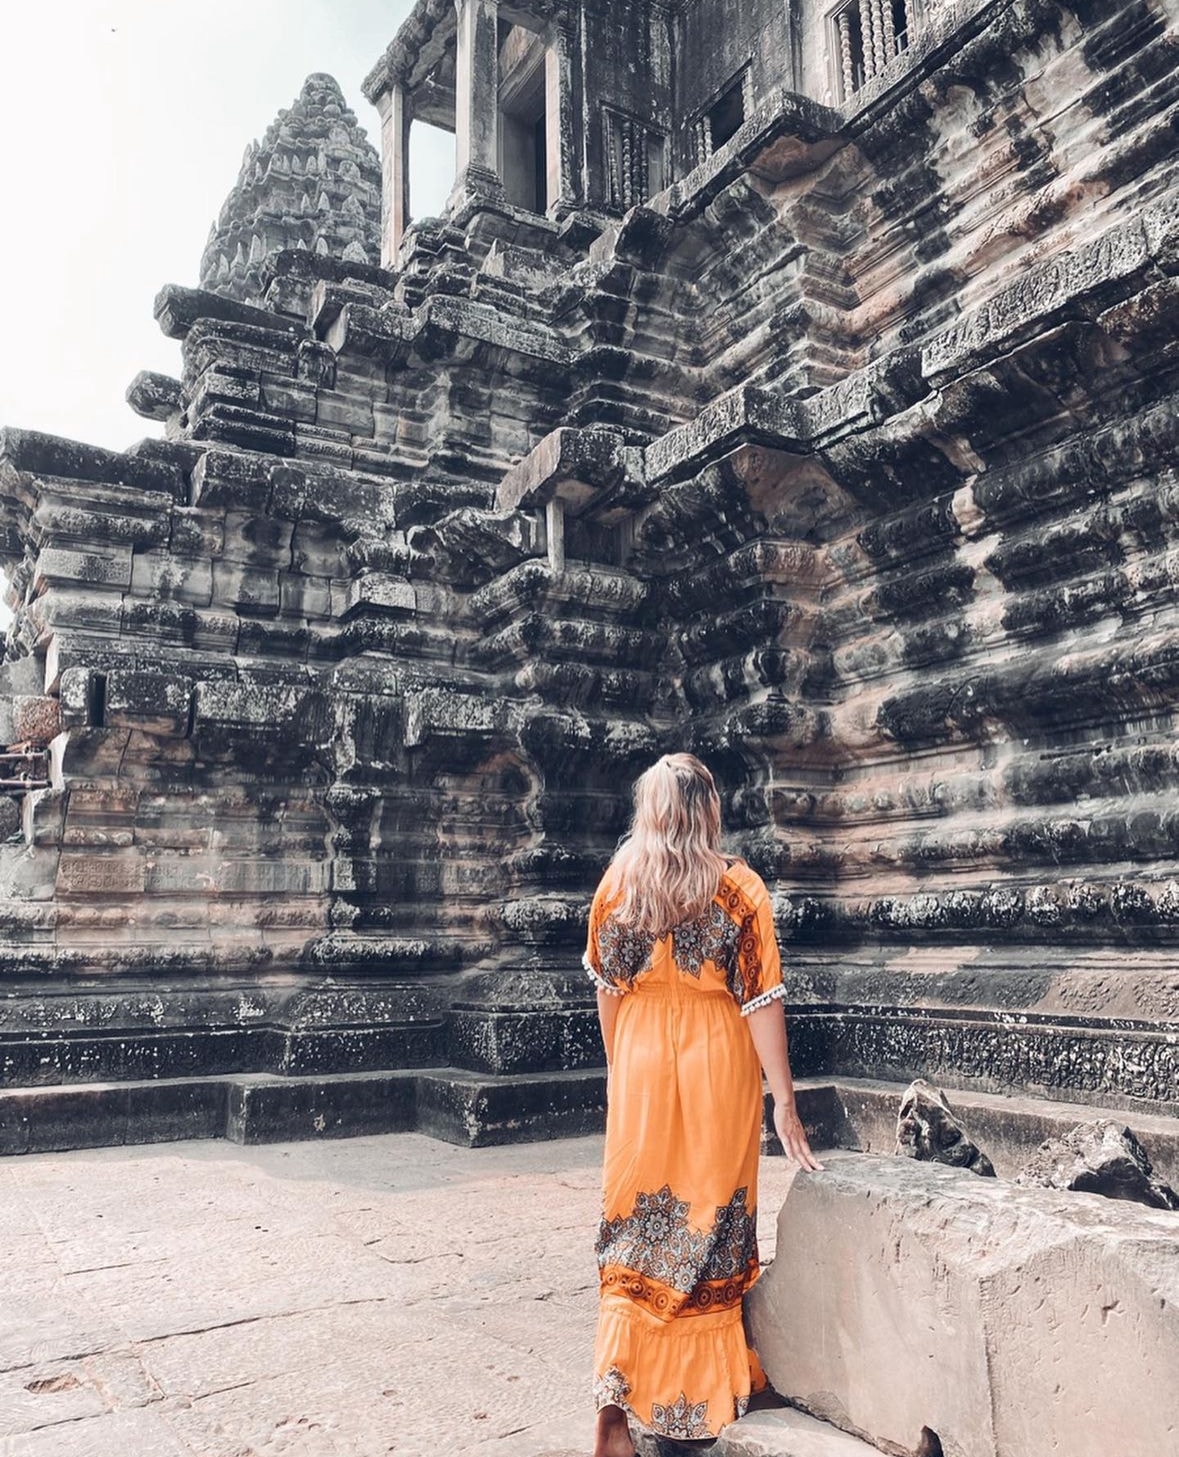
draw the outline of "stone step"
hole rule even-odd
[[[723,1428],[715,1443],[706,1449],[711,1457],[880,1457],[878,1449],[826,1422],[791,1407],[780,1405],[751,1412],[742,1419]],[[639,1457],[697,1457],[702,1449],[699,1443],[680,1442],[631,1427]]]
[[[711,1451],[712,1457],[879,1457],[878,1449],[824,1421],[819,1420],[792,1408],[779,1408],[751,1413],[723,1430]]]
[[[250,1143],[416,1130],[455,1144],[480,1146],[601,1131],[604,1115],[604,1072],[600,1069],[528,1073],[486,1073],[452,1066],[402,1067],[345,1072],[326,1069],[301,1074],[266,1071],[224,1071],[195,1076],[63,1082],[0,1089],[0,1153],[59,1151],[74,1148],[218,1137]],[[971,1134],[992,1159],[1001,1177],[1009,1177],[1042,1141],[1086,1120],[1107,1116],[1126,1122],[1146,1147],[1161,1179],[1179,1185],[1179,1120],[1155,1114],[951,1090],[948,1097]],[[903,1084],[863,1080],[814,1078],[797,1080],[799,1107],[814,1147],[891,1154]],[[771,1133],[764,1144],[767,1152],[778,1151]]]
[[[599,1132],[604,1121],[605,1083],[603,1070],[503,1075],[481,1074],[450,1067],[295,1076],[261,1073],[0,1089],[0,1153],[29,1153],[191,1139],[226,1138],[237,1143],[256,1143],[418,1130],[448,1142],[473,1147]]]

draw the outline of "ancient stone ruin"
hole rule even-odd
[[[1179,751],[1179,414],[1176,8],[1172,0],[819,0],[682,5],[626,0],[421,0],[365,84],[381,120],[381,163],[330,78],[316,74],[246,158],[191,287],[165,287],[155,313],[179,348],[179,377],[139,376],[129,402],[164,431],[120,454],[10,428],[0,443],[0,539],[15,617],[0,674],[1,1144],[7,1151],[214,1134],[250,1139],[414,1127],[474,1142],[596,1127],[604,1090],[591,996],[578,966],[587,898],[626,821],[630,780],[659,751],[686,746],[708,760],[723,785],[730,842],[772,882],[789,970],[794,1058],[811,1120],[851,1144],[874,1106],[920,1075],[1008,1119],[1025,1154],[1061,1121],[1118,1109],[1174,1183],[1176,1142],[1160,1124],[1179,1109]],[[454,129],[459,170],[443,217],[414,219],[407,155],[414,122]]]

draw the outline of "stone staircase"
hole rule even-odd
[[[241,1144],[417,1131],[457,1144],[475,1146],[567,1136],[599,1131],[605,1114],[605,1077],[601,1069],[528,1073],[504,1077],[452,1067],[297,1075],[246,1072],[198,1077],[70,1084],[0,1090],[0,1154],[55,1152],[70,1149],[222,1137]]]

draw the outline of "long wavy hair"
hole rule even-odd
[[[665,754],[639,777],[633,789],[634,810],[631,828],[610,862],[621,897],[612,914],[631,929],[661,937],[681,923],[704,915],[717,892],[728,862],[720,851],[721,821],[719,796],[709,769],[690,753]]]

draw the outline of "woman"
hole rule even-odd
[[[627,1412],[661,1435],[682,1440],[708,1439],[745,1410],[750,1394],[766,1385],[758,1359],[745,1343],[741,1300],[759,1274],[756,1240],[756,1195],[764,1069],[774,1101],[774,1126],[785,1149],[806,1170],[819,1170],[796,1112],[781,999],[784,993],[769,896],[760,876],[742,862],[720,854],[720,804],[710,771],[691,754],[663,756],[636,781],[632,829],[615,855],[592,901],[585,966],[598,989],[598,1008],[607,1061],[609,1097],[604,1168],[604,1210],[599,1234],[600,1304],[595,1359],[595,1395],[598,1411],[594,1457],[634,1457]]]

